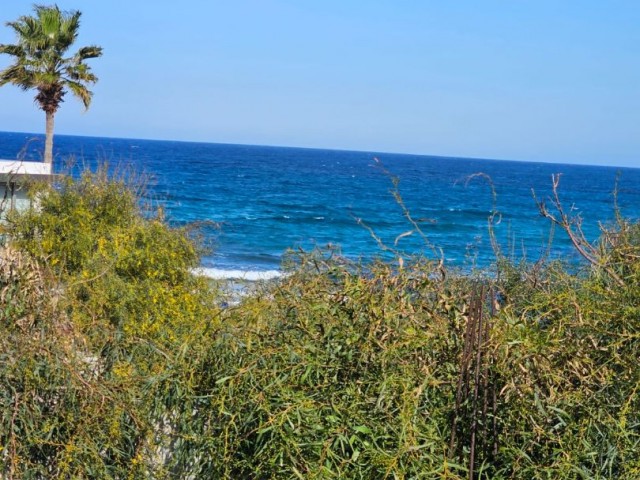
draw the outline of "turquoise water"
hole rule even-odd
[[[584,227],[590,239],[598,236],[598,222],[611,223],[614,214],[613,193],[618,175],[618,204],[625,216],[640,218],[640,169],[616,168],[345,151],[126,139],[56,136],[54,170],[63,171],[66,159],[73,155],[82,165],[91,167],[106,159],[111,165],[128,166],[151,177],[146,196],[164,207],[168,220],[177,225],[206,221],[216,222],[217,226],[205,225],[202,231],[213,252],[203,259],[203,266],[224,272],[233,270],[266,271],[278,269],[284,252],[289,248],[308,249],[329,244],[339,246],[345,256],[366,260],[385,254],[371,234],[358,220],[370,227],[386,245],[393,246],[397,236],[410,230],[411,226],[391,193],[394,184],[385,169],[399,180],[398,189],[413,219],[424,219],[421,225],[430,243],[442,251],[448,264],[464,268],[489,265],[495,258],[488,236],[488,219],[494,206],[491,187],[485,177],[469,177],[480,172],[490,177],[496,196],[495,207],[500,213],[500,221],[494,230],[505,253],[534,261],[545,251],[549,238],[549,223],[539,215],[532,193],[533,188],[539,198],[547,198],[551,192],[551,175],[561,173],[560,192],[565,205],[585,217]],[[25,160],[40,160],[43,142],[41,137],[23,133],[0,133],[0,158],[17,159],[22,149]],[[422,253],[433,258],[433,252],[417,234],[398,239],[397,248],[409,253]],[[552,253],[555,257],[573,253],[565,234],[555,231]]]

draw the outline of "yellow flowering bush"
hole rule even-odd
[[[0,290],[6,289],[5,308],[0,309],[2,352],[0,356],[0,380],[4,393],[0,395],[0,445],[7,454],[0,454],[0,477],[27,478],[139,478],[146,474],[158,478],[163,475],[161,462],[153,460],[163,441],[160,425],[165,413],[157,408],[157,398],[182,376],[176,374],[186,352],[196,351],[204,333],[219,317],[215,293],[207,280],[192,275],[191,269],[199,264],[199,249],[184,230],[170,228],[160,214],[142,210],[134,193],[124,181],[110,179],[104,171],[84,174],[80,179],[64,178],[58,186],[40,185],[30,190],[39,208],[10,214],[4,230],[18,263],[7,271],[19,276],[0,280]]]

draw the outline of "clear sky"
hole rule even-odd
[[[92,107],[86,114],[80,104],[69,96],[56,117],[56,133],[86,135],[310,147],[640,167],[640,0],[593,0],[313,0],[90,0],[59,0],[59,7],[83,11],[81,34],[76,45],[97,44],[104,47],[104,57],[90,61],[99,78]],[[0,131],[43,132],[45,115],[33,105],[33,95],[7,85],[0,89]],[[32,0],[1,0],[0,21],[5,22],[31,12]],[[15,43],[11,29],[1,26],[0,43]],[[9,65],[10,57],[0,55],[0,69]]]

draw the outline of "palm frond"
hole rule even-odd
[[[25,58],[25,51],[23,47],[19,45],[4,44],[0,44],[0,54],[4,53],[10,55],[21,58]]]
[[[27,90],[35,87],[36,83],[33,74],[23,65],[17,64],[0,71],[0,86],[10,83],[19,87],[24,90]]]
[[[43,36],[41,26],[35,17],[28,16],[22,16],[17,21],[6,23],[15,31],[18,41],[18,45],[22,47],[28,55],[33,55],[41,49],[45,47],[45,40]]]
[[[78,29],[79,31],[81,12],[79,11],[73,11],[68,13],[62,14],[60,25],[58,43],[59,41],[59,46],[64,48],[64,50],[68,49],[75,41],[78,35]]]
[[[83,47],[79,49],[75,56],[76,62],[80,62],[87,59],[100,57],[102,55],[103,51],[102,47],[92,45],[90,46]]]
[[[88,88],[81,83],[69,80],[66,80],[64,83],[75,97],[77,97],[84,105],[85,109],[89,108],[93,94]]]
[[[60,31],[62,20],[62,13],[57,5],[50,7],[36,4],[35,9],[38,21],[43,31],[47,35],[52,34],[56,34]]]
[[[98,77],[91,72],[91,68],[85,63],[73,63],[69,62],[64,69],[66,76],[70,80],[78,82],[91,83],[97,83]]]

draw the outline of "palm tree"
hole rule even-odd
[[[84,105],[87,110],[92,98],[92,93],[86,86],[96,82],[97,78],[84,60],[102,56],[102,48],[97,46],[82,47],[73,56],[65,57],[67,51],[77,38],[81,15],[79,11],[62,12],[57,5],[50,6],[34,5],[35,16],[21,16],[18,20],[5,24],[14,30],[17,36],[17,44],[0,44],[0,52],[15,57],[15,63],[0,72],[0,86],[11,83],[25,90],[36,89],[35,103],[46,113],[46,135],[44,157],[45,163],[51,164],[53,157],[53,141],[54,117],[67,90],[71,91]]]

